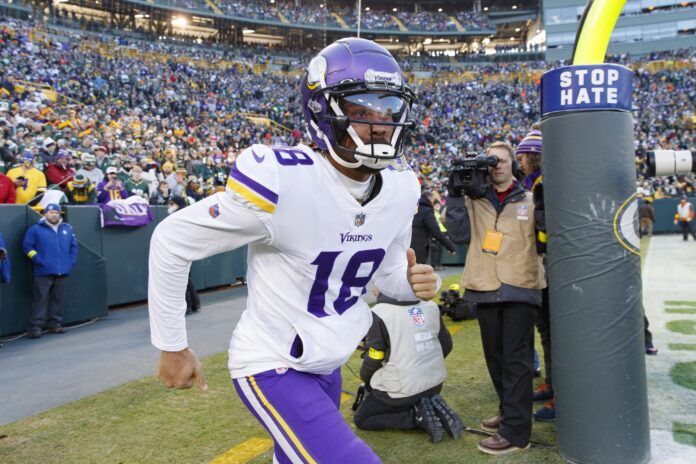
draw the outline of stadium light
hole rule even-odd
[[[488,7],[484,7],[483,10],[485,12],[489,10],[489,8]]]
[[[173,26],[181,28],[185,28],[188,24],[188,20],[186,18],[182,17],[176,17],[172,18],[171,23]]]
[[[438,8],[438,12],[442,12],[444,10],[442,8]]]
[[[520,32],[521,29],[520,28],[516,28],[515,31],[516,32]]]
[[[397,12],[397,8],[395,6],[392,10],[393,12]]]
[[[365,7],[365,11],[370,11],[370,7],[368,6],[369,7]]]
[[[518,9],[517,8],[517,5],[513,5],[512,8],[514,10]]]

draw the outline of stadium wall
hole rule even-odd
[[[147,275],[150,238],[157,224],[167,216],[167,207],[153,207],[154,221],[147,226],[138,228],[101,228],[99,208],[92,206],[66,206],[65,219],[73,228],[78,239],[79,253],[78,263],[67,281],[65,323],[69,324],[107,315],[109,306],[146,301],[147,296]],[[23,255],[22,242],[26,229],[41,217],[24,205],[0,205],[0,230],[5,240],[12,267],[12,284],[0,284],[0,337],[26,331],[28,312],[31,304],[32,284],[32,271],[30,261]],[[196,288],[200,290],[232,284],[246,275],[247,247],[194,262],[191,269],[191,277]],[[656,218],[653,229],[653,233],[678,233],[680,228],[672,223],[679,199],[661,199],[654,202]],[[459,245],[455,256],[443,252],[442,265],[462,266],[465,262],[467,249],[466,245]],[[696,208],[696,199],[690,200]]]
[[[67,206],[64,217],[66,221],[72,225],[78,239],[79,249],[78,262],[67,282],[65,324],[73,323],[107,315],[109,306],[145,301],[147,297],[147,274],[150,237],[156,225],[167,216],[167,207],[153,207],[155,220],[147,226],[138,228],[119,228],[101,229],[99,208],[92,206]],[[22,242],[26,229],[41,217],[24,205],[1,205],[0,210],[0,229],[5,240],[12,267],[12,282],[8,285],[0,285],[0,336],[19,333],[26,329],[32,291],[32,271],[30,261],[23,255]],[[207,289],[231,284],[246,276],[246,247],[192,263],[192,279],[197,289]]]

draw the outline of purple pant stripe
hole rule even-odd
[[[322,375],[300,372],[290,369],[281,373],[274,370],[263,372],[253,376],[253,382],[249,379],[239,379],[242,392],[269,430],[277,429],[281,439],[277,439],[278,445],[287,444],[282,450],[287,456],[276,452],[276,457],[279,463],[295,462],[291,458],[298,455],[300,445],[318,464],[374,464],[382,462],[364,442],[356,436],[344,419],[339,409],[341,386],[340,369],[328,375]],[[298,443],[286,434],[281,432],[278,418],[271,419],[276,413],[293,433]],[[272,433],[273,437],[277,437],[276,433]]]
[[[240,397],[245,405],[266,429],[272,437],[276,445],[275,452],[279,462],[283,463],[304,464],[306,463],[282,429],[273,418],[271,413],[265,409],[260,400],[255,393],[253,387],[247,378],[234,379],[235,386]]]

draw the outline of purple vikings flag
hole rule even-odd
[[[152,213],[149,204],[143,199],[137,196],[133,196],[123,200],[112,200],[105,204],[99,204],[101,215],[101,224],[102,228],[111,227],[136,227],[145,226],[153,220]]]

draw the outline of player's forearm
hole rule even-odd
[[[191,262],[238,248],[251,243],[267,240],[268,232],[260,220],[250,211],[238,203],[226,193],[220,193],[207,198],[172,215],[158,225],[153,235],[150,247],[148,296],[150,312],[152,344],[165,351],[176,351],[186,348],[185,314],[186,310],[185,293]]]
[[[175,253],[171,243],[167,243],[166,238],[171,230],[166,227],[158,227],[153,235],[150,246],[149,265],[148,300],[151,335],[151,342],[157,348],[164,351],[180,351],[188,346],[185,322],[186,303],[185,298],[185,290],[187,285],[190,262]]]

